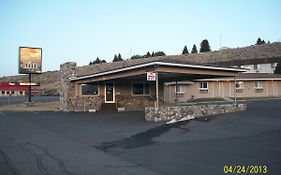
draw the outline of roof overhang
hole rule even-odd
[[[281,79],[281,78],[236,78],[236,81],[280,81]],[[234,81],[234,78],[218,78],[214,79],[197,79],[193,81]]]
[[[162,66],[175,67],[181,68],[200,69],[218,71],[224,71],[237,73],[240,72],[244,72],[248,69],[234,68],[219,67],[213,66],[198,65],[186,64],[176,63],[172,63],[156,61],[154,62],[153,62],[127,67],[122,68],[109,71],[102,72],[94,74],[82,76],[80,77],[72,77],[71,76],[70,81],[76,81],[81,80],[98,77],[112,74],[119,73],[127,71],[131,71],[137,69],[141,69],[141,68]]]

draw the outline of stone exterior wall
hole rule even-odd
[[[180,119],[189,115],[191,115],[195,117],[200,117],[204,116],[213,115],[232,112],[245,111],[246,109],[246,104],[240,104],[236,105],[232,104],[213,104],[209,105],[202,105],[182,106],[171,106],[160,108],[157,111],[155,108],[149,107],[145,108],[145,120],[148,121],[156,121],[154,122],[163,121],[168,121],[174,119]]]
[[[73,96],[71,99],[71,103],[69,104],[69,108],[73,111],[86,111],[84,112],[91,110],[99,110],[101,106],[101,103],[104,102],[104,96],[98,95],[100,96]]]
[[[155,97],[153,96],[141,96],[123,95],[116,95],[117,108],[118,107],[124,107],[126,111],[135,110],[142,110],[146,107],[153,107],[155,102]]]
[[[60,75],[60,86],[59,90],[60,94],[60,110],[65,111],[73,111],[73,105],[71,105],[73,102],[73,98],[75,95],[75,87],[74,83],[71,83],[69,78],[75,76],[76,76],[76,66],[77,66],[75,62],[68,62],[61,65],[60,66],[59,77]]]

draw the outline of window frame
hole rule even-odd
[[[150,96],[151,94],[151,84],[147,82],[132,82],[131,85],[131,95],[134,96]],[[134,89],[133,91],[134,85],[135,84],[142,84],[142,89],[143,93],[141,94],[134,94]],[[145,94],[145,85],[146,83],[149,87],[149,94]]]
[[[235,86],[236,90],[243,89],[244,89],[244,82],[243,81],[239,81],[238,82],[237,81]],[[239,87],[236,86],[239,85]]]
[[[209,89],[207,88],[209,88],[208,81],[202,81],[200,82],[199,83],[199,88],[197,89],[199,89],[201,93],[208,93]],[[201,88],[201,85],[203,85],[205,82],[207,87],[205,89],[203,86]]]
[[[254,89],[259,90],[259,89],[263,89],[262,82],[263,81],[255,81],[253,82],[254,86]],[[259,84],[261,86],[255,86]],[[257,83],[257,84],[256,85],[256,83]]]
[[[201,81],[203,82],[199,82],[199,89],[202,90],[208,90],[208,82],[206,81]],[[200,86],[204,83],[206,83],[207,87],[205,88]]]
[[[100,94],[100,87],[98,83],[94,84],[88,84],[82,83],[84,84],[80,84],[80,96],[86,97],[89,96],[99,96]],[[82,91],[83,86],[87,86],[85,85],[97,85],[97,89],[98,93],[96,94],[83,95],[83,89]]]
[[[259,70],[260,68],[260,64],[254,64],[254,70]]]
[[[178,96],[179,95],[186,93],[184,91],[184,86],[183,85],[175,85],[175,92]],[[177,86],[179,87],[180,91],[176,91],[178,90]]]

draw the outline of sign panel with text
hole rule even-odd
[[[19,74],[40,74],[42,71],[42,49],[40,48],[22,47],[19,47]]]
[[[156,80],[156,76],[155,72],[147,72],[147,81],[155,81]]]

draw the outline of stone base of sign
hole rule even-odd
[[[149,107],[145,108],[145,120],[148,121],[152,121],[156,122],[163,121],[168,121],[174,119],[180,119],[189,115],[196,117],[199,117],[213,115],[232,112],[245,111],[246,109],[246,104],[237,104],[239,105],[231,104],[212,104],[210,105],[202,105],[182,106],[172,106],[162,107],[158,109],[157,109],[153,107]]]

